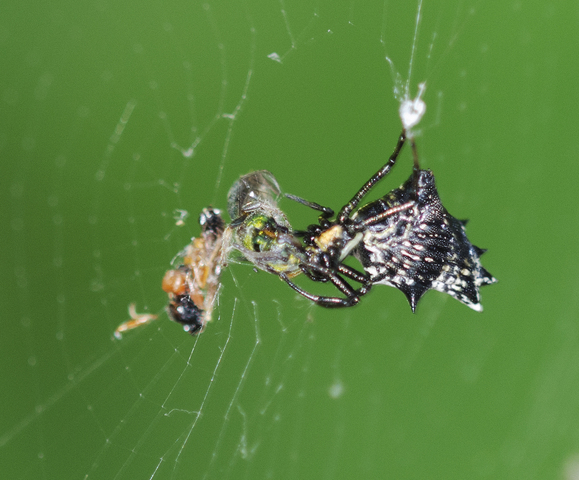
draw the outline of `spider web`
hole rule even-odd
[[[435,156],[450,135],[437,127],[467,107],[467,67],[461,64],[463,30],[476,15],[476,3],[391,5],[387,2],[352,2],[342,6],[280,2],[191,2],[133,7],[99,2],[77,9],[34,12],[34,20],[49,19],[14,55],[24,57],[24,69],[33,73],[28,83],[6,87],[3,99],[15,121],[2,142],[18,152],[18,161],[9,167],[7,253],[3,258],[12,279],[2,294],[11,322],[2,347],[9,355],[0,438],[2,469],[13,478],[334,478],[376,474],[397,455],[402,469],[415,458],[405,450],[403,422],[393,422],[387,433],[380,432],[384,402],[395,395],[383,386],[385,365],[396,364],[385,385],[400,385],[422,349],[447,299],[432,298],[423,316],[408,327],[409,310],[402,296],[382,288],[356,309],[329,312],[309,305],[275,278],[235,264],[226,270],[216,317],[201,336],[192,338],[166,318],[160,281],[172,258],[199,230],[196,220],[201,209],[209,204],[223,209],[228,188],[239,175],[258,169],[272,170],[285,190],[332,207],[339,207],[386,159],[401,128],[397,113],[401,95],[416,96],[423,81],[428,112],[416,133],[437,132],[437,140],[425,135],[421,147],[427,161],[445,163],[445,157]],[[139,312],[158,314],[160,319],[117,340],[111,335],[133,301]],[[298,228],[316,221],[315,215],[298,205],[282,204]],[[481,342],[476,359],[462,375],[474,378],[490,347]],[[390,189],[409,174],[411,163],[407,156],[391,184]],[[34,112],[18,110],[18,97],[32,96]],[[460,190],[445,198],[460,201],[466,193]],[[389,298],[386,312],[373,297]],[[388,338],[388,344],[366,342],[368,338]],[[408,387],[404,395],[414,396],[414,387]]]

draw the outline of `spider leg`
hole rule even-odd
[[[374,186],[377,183],[388,174],[394,165],[403,146],[406,140],[406,132],[404,129],[400,135],[396,146],[392,154],[386,164],[367,181],[365,185],[361,188],[347,204],[343,206],[338,215],[336,223],[343,224],[362,199]]]
[[[341,263],[337,268],[340,273],[356,281],[356,282],[364,284],[368,280],[368,276],[362,273],[355,269]]]
[[[279,276],[284,281],[296,292],[318,305],[328,308],[336,308],[353,306],[359,302],[359,297],[355,294],[352,296],[345,298],[322,296],[312,294],[306,291],[291,281],[285,273],[281,273]]]
[[[339,290],[346,296],[346,298],[317,296],[306,292],[299,287],[295,288],[291,285],[294,289],[319,305],[327,307],[340,307],[353,306],[359,302],[359,297],[368,293],[372,285],[371,279],[367,276],[348,266],[341,264],[337,267],[338,272],[362,284],[361,289],[355,290],[350,284],[331,269],[314,264],[304,263],[301,267],[307,276],[315,281],[320,281],[325,282],[328,280]],[[324,278],[319,278],[312,274],[313,270],[318,273]],[[288,279],[282,278],[289,284]]]
[[[290,199],[317,211],[322,212],[322,217],[329,218],[334,215],[334,211],[329,207],[325,207],[317,203],[308,201],[300,197],[290,194],[286,193],[285,196]]]
[[[414,140],[414,137],[410,137],[409,140],[411,146],[413,157],[414,166],[413,168],[416,173],[420,170],[418,153],[416,144]]]
[[[394,207],[392,207],[374,216],[368,218],[363,221],[359,222],[353,230],[358,231],[364,231],[366,227],[379,223],[383,220],[389,216],[393,215],[402,211],[407,210],[415,206],[415,201],[411,201]]]
[[[338,275],[332,272],[329,276],[331,283],[349,298],[358,297],[357,292],[352,288],[350,284]],[[360,300],[358,299],[356,303]]]
[[[410,137],[409,140],[411,146],[413,157],[413,180],[414,192],[418,192],[418,180],[420,169],[417,148],[416,144],[413,137]]]
[[[370,277],[344,264],[340,264],[338,267],[338,271],[343,275],[356,281],[363,285],[357,290],[355,292],[358,297],[362,296],[368,293],[373,285],[372,281]]]

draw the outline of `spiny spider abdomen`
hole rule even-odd
[[[414,312],[419,299],[429,290],[433,289],[448,294],[476,311],[482,311],[479,290],[481,286],[491,284],[497,281],[481,264],[480,257],[484,251],[470,243],[465,232],[465,221],[461,221],[450,215],[441,203],[436,187],[433,173],[429,170],[418,170],[402,186],[390,192],[380,199],[364,206],[353,215],[352,219],[359,222],[400,205],[415,202],[412,207],[386,217],[383,221],[368,226],[361,241],[352,253],[363,265],[373,284],[383,284],[399,288],[406,296]]]

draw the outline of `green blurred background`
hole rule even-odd
[[[237,264],[225,271],[220,306],[210,327],[194,340],[162,314],[166,299],[159,282],[173,257],[198,232],[197,213],[208,204],[224,208],[228,188],[239,175],[258,169],[271,169],[284,190],[338,209],[390,154],[400,129],[388,56],[404,79],[408,77],[418,6],[415,2],[186,1],[117,3],[100,1],[33,4],[5,2],[0,20],[1,289],[0,472],[9,479],[362,478],[409,479],[573,479],[579,473],[579,281],[577,201],[577,3],[505,2],[501,0],[423,3],[410,84],[413,95],[419,82],[427,81],[427,109],[418,139],[423,165],[434,170],[444,205],[458,218],[469,218],[468,235],[475,244],[489,249],[482,262],[500,281],[482,290],[485,313],[478,314],[441,293],[429,292],[413,316],[402,293],[379,286],[356,308],[332,311],[311,306],[275,278]],[[115,342],[111,335],[133,301],[140,312],[160,313],[160,320]],[[382,193],[398,185],[410,172],[410,155],[405,152],[394,174],[377,189]],[[314,212],[286,201],[282,203],[297,228],[315,221]],[[176,208],[190,212],[184,226],[175,225]],[[330,291],[302,279],[300,284],[313,291]]]

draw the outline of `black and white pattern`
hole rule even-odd
[[[450,295],[476,311],[482,311],[479,288],[497,281],[481,264],[480,257],[484,250],[472,245],[466,236],[465,223],[450,215],[441,203],[436,187],[433,173],[429,170],[418,170],[400,187],[390,192],[383,197],[360,208],[352,217],[353,222],[361,222],[401,205],[414,202],[412,207],[386,217],[380,222],[371,224],[365,229],[363,238],[352,253],[362,264],[366,273],[370,276],[373,284],[382,284],[396,287],[406,295],[413,312],[419,300],[428,290],[433,289]]]

